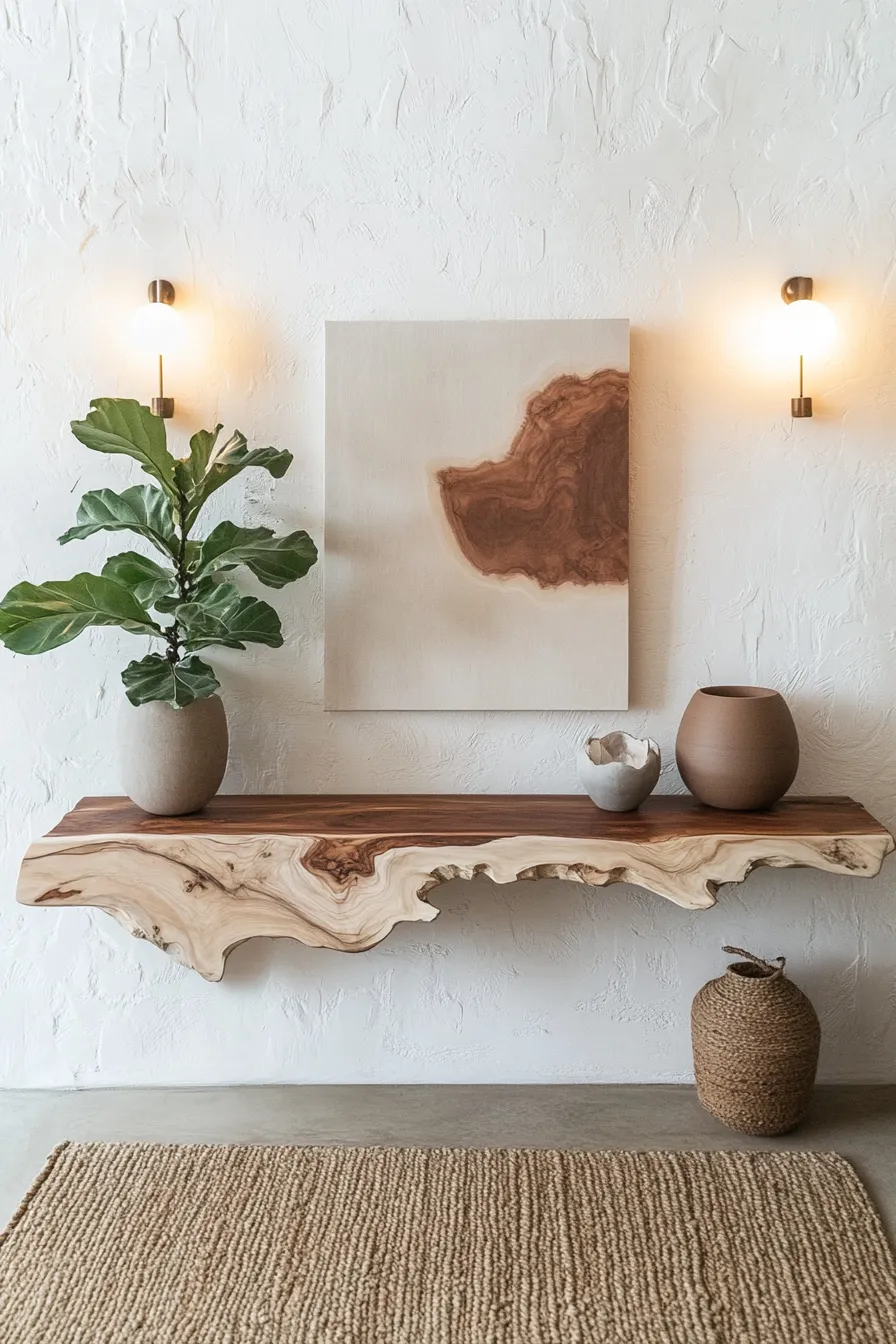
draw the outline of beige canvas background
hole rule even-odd
[[[565,585],[546,591],[525,577],[483,577],[462,557],[443,514],[434,473],[441,467],[504,457],[521,423],[529,397],[559,373],[589,374],[602,367],[629,368],[628,321],[605,320],[473,322],[331,322],[326,328],[325,700],[331,710],[597,710],[628,707],[628,585]]]

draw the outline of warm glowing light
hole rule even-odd
[[[156,355],[168,355],[176,351],[183,343],[183,326],[180,316],[170,304],[163,302],[150,302],[138,310],[134,317],[132,325],[132,333],[136,342],[146,353]]]
[[[828,352],[835,338],[835,321],[832,313],[824,304],[810,299],[802,299],[786,304],[781,315],[781,330],[782,344],[787,353],[798,356],[818,357]]]

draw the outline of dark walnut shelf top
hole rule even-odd
[[[49,834],[55,836],[118,834],[194,835],[280,834],[326,837],[394,836],[479,841],[516,836],[545,836],[575,839],[603,839],[649,843],[676,838],[720,835],[770,838],[808,836],[889,835],[885,828],[849,797],[790,797],[766,811],[736,812],[705,807],[689,795],[653,795],[636,812],[620,814],[599,811],[587,797],[575,795],[428,795],[424,794],[336,795],[273,794],[269,795],[219,795],[200,812],[175,818],[148,815],[124,797],[84,797]]]

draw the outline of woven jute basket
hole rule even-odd
[[[819,1020],[808,998],[784,974],[785,958],[779,957],[774,965],[738,948],[726,946],[723,951],[746,959],[729,965],[724,975],[707,983],[694,998],[691,1017],[694,1064],[698,1097],[704,1108],[730,1128],[749,1135],[766,1136],[786,1133],[800,1122],[808,1107],[815,1078],[820,1040]]]

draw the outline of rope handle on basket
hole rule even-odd
[[[777,966],[743,949],[726,945],[721,949],[727,954],[740,956],[756,964],[771,973],[778,971],[783,972],[786,962],[786,958],[782,956],[776,957]]]

